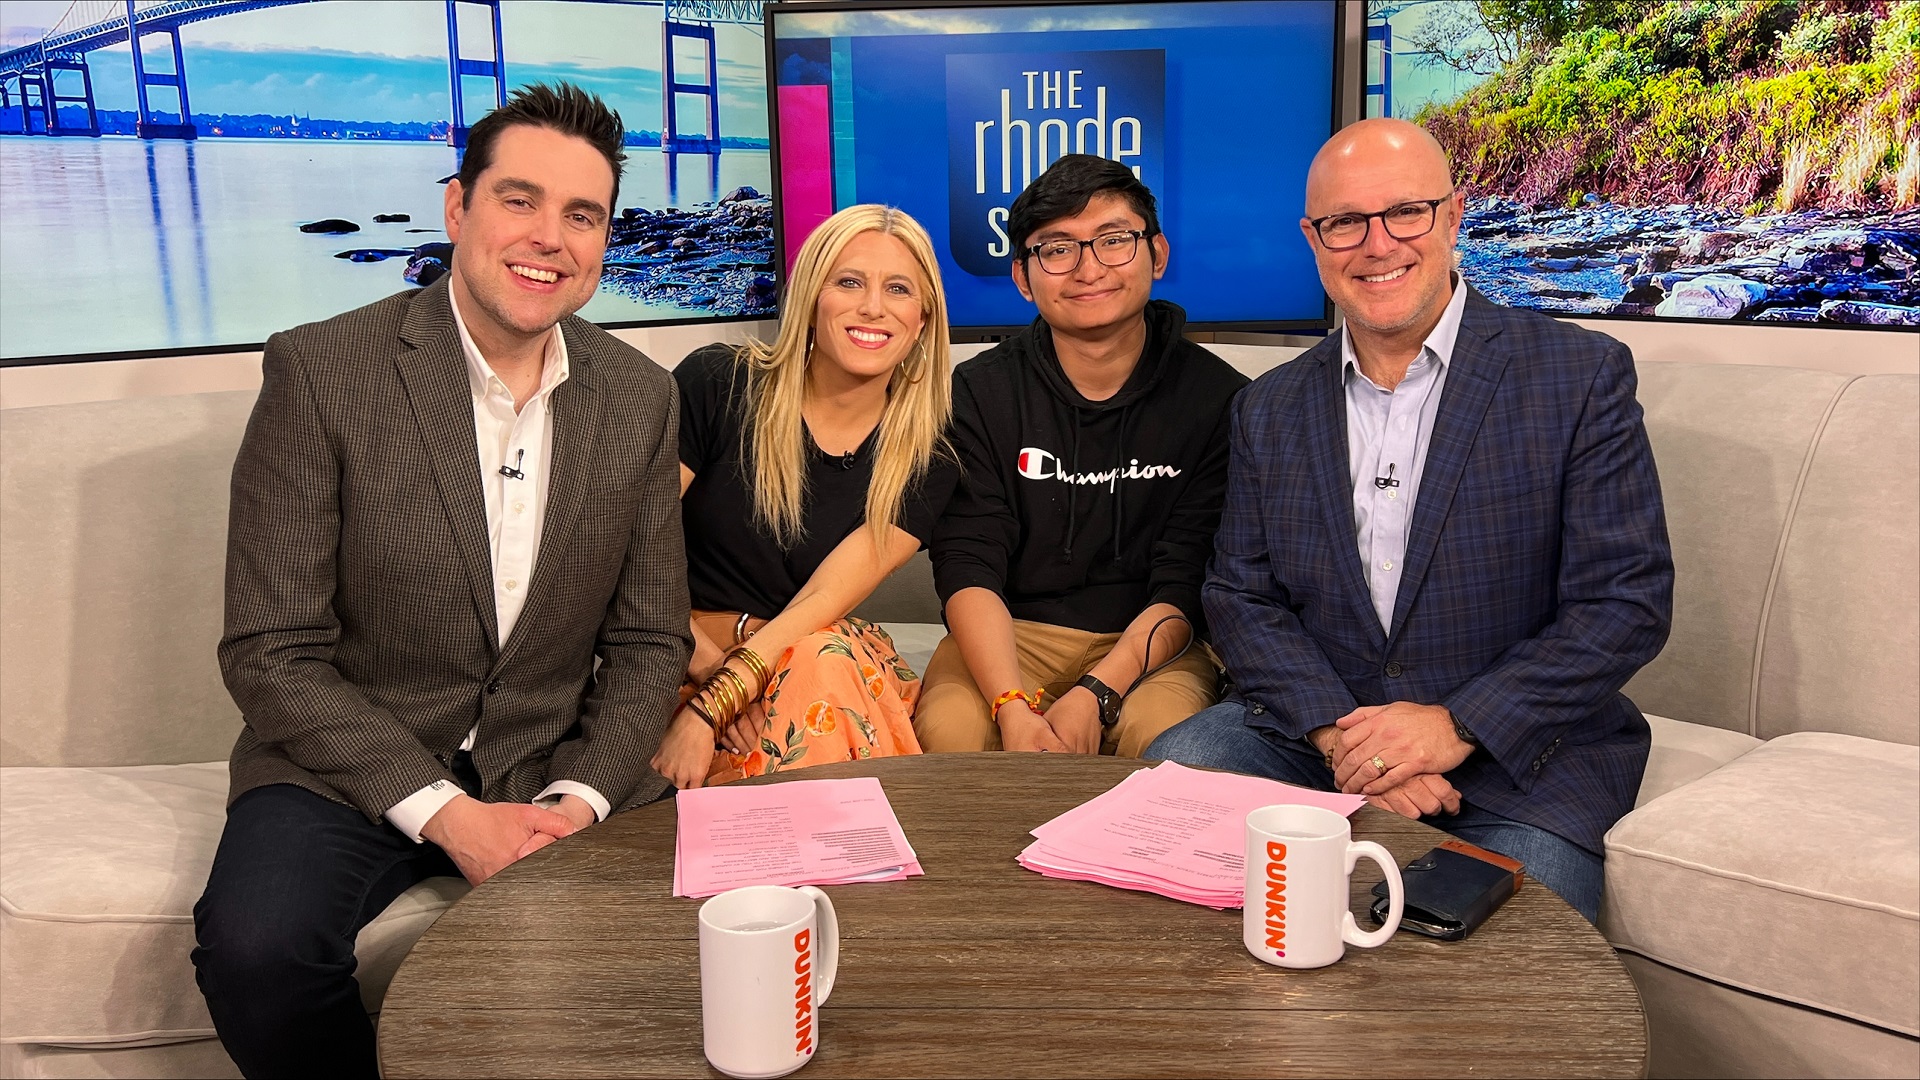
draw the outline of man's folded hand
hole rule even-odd
[[[478,885],[532,851],[577,831],[573,822],[563,815],[526,803],[486,803],[463,794],[448,802],[421,829],[422,838],[443,848],[470,884]]]
[[[1412,776],[1404,782],[1379,794],[1367,797],[1370,804],[1410,818],[1418,818],[1442,813],[1457,814],[1461,806],[1461,796],[1441,774],[1425,773]]]

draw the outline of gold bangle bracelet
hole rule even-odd
[[[723,666],[713,674],[705,688],[716,705],[715,715],[721,717],[721,723],[730,722],[744,709],[751,699],[743,679],[729,667]]]
[[[759,684],[762,691],[766,687],[770,673],[766,661],[754,650],[743,645],[733,650],[729,657],[738,657],[747,667]]]

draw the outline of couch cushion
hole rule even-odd
[[[1761,740],[1739,732],[1647,714],[1646,718],[1652,730],[1652,743],[1649,758],[1636,801],[1636,807],[1695,780],[1762,745]]]
[[[1797,503],[1767,614],[1760,656],[1755,734],[1766,739],[1791,731],[1833,731],[1906,744],[1920,743],[1920,563],[1920,489],[1912,471],[1920,456],[1920,375],[1881,375],[1860,377],[1848,385],[1823,429]]]
[[[0,427],[0,656],[5,656],[7,678],[0,680],[0,766],[112,766],[205,761],[227,755],[242,725],[238,711],[223,684],[214,651],[221,632],[230,472],[256,392],[232,391],[8,410]]]
[[[1920,1034],[1920,768],[1920,748],[1831,733],[1798,733],[1780,737],[1626,815],[1607,835],[1602,929],[1616,946],[1723,984],[1824,1010],[1909,1035]]]
[[[1637,364],[1638,392],[1662,487],[1675,566],[1672,631],[1665,648],[1628,683],[1625,693],[1645,710],[1752,735],[1752,690],[1756,644],[1777,554],[1791,514],[1795,490],[1824,419],[1850,377],[1830,372],[1708,363],[1658,362]]]
[[[938,623],[889,622],[883,626],[892,638],[903,660],[918,674],[924,677],[931,656],[946,633],[945,625]]]
[[[205,883],[225,818],[226,762],[108,768],[0,768],[0,987],[0,1041],[77,1045],[163,1043],[212,1035],[211,1022],[195,984],[189,953],[194,943],[191,910]],[[404,953],[440,912],[467,890],[464,882],[442,878],[424,882],[394,902],[358,939],[363,994],[375,1008]]]

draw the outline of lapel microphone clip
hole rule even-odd
[[[517,450],[517,455],[514,465],[503,464],[498,471],[502,475],[511,479],[524,480],[526,475],[519,466],[524,463],[524,449]]]

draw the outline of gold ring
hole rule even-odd
[[[1371,758],[1370,763],[1376,769],[1379,774],[1383,775],[1388,771],[1388,767],[1381,758],[1380,756],[1376,755]]]

